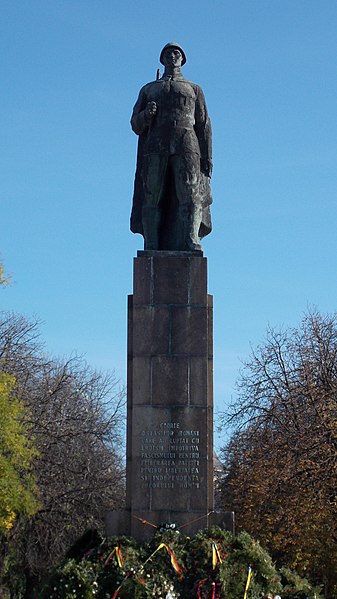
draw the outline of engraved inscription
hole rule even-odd
[[[180,422],[162,422],[158,429],[143,430],[141,434],[141,463],[140,470],[141,488],[146,489],[200,489],[200,430],[184,429]]]

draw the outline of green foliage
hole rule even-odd
[[[97,569],[93,563],[87,562],[76,562],[73,558],[66,562],[64,566],[60,568],[56,571],[54,576],[51,580],[48,597],[51,599],[57,599],[61,597],[64,599],[94,599],[97,595],[97,591],[98,585],[96,581]]]
[[[210,531],[201,531],[191,538],[184,536],[173,530],[156,533],[149,543],[141,545],[125,537],[114,537],[105,541],[76,560],[72,559],[65,560],[57,569],[48,583],[39,595],[40,599],[69,599],[75,596],[79,599],[110,599],[118,596],[118,599],[146,599],[152,597],[165,599],[169,591],[172,598],[192,598],[209,599],[215,595],[216,599],[241,599],[244,595],[249,569],[253,572],[246,599],[260,599],[264,593],[280,594],[295,599],[320,599],[319,593],[310,587],[308,582],[288,570],[277,571],[270,557],[264,549],[245,532],[236,536],[215,526]],[[212,560],[215,548],[217,558]]]
[[[229,546],[233,538],[231,533],[216,528],[209,531],[203,531],[199,532],[193,537],[188,540],[185,565],[186,571],[189,577],[184,577],[184,590],[187,594],[189,587],[192,595],[196,597],[199,589],[202,597],[206,597],[212,588],[212,583],[221,582],[223,592],[227,592],[228,588],[229,574],[229,563],[228,558]],[[216,543],[216,547],[219,552],[222,562],[221,566],[218,564],[213,570],[212,561],[212,544]]]
[[[12,527],[16,517],[19,514],[33,515],[38,507],[34,477],[32,476],[31,469],[33,459],[37,454],[28,436],[28,431],[22,421],[25,410],[24,406],[15,396],[13,392],[15,384],[15,379],[9,375],[0,373],[0,532],[7,533]]]
[[[315,599],[320,596],[318,588],[313,588],[310,584],[306,578],[302,578],[295,572],[288,568],[284,567],[280,569],[280,571],[284,596],[293,599],[303,599],[304,597],[310,599]]]
[[[253,540],[247,533],[242,532],[236,537],[227,531],[218,528],[214,528],[209,531],[199,532],[189,543],[189,554],[187,559],[188,569],[191,573],[188,583],[196,597],[200,580],[206,579],[204,592],[210,591],[212,582],[221,582],[221,597],[232,599],[243,596],[248,574],[248,566],[252,568],[253,574],[249,589],[249,597],[260,597],[262,593],[270,592],[275,593],[281,590],[280,577],[275,568],[270,557],[257,541]],[[212,553],[212,544],[218,551],[220,559],[215,568],[211,567],[210,557]],[[193,586],[191,584],[193,578]]]
[[[104,599],[112,595],[111,589],[115,590],[122,585],[122,587],[119,597],[133,597],[140,599],[147,596],[143,591],[143,584],[138,580],[138,576],[142,579],[142,564],[146,558],[141,549],[136,542],[125,537],[121,537],[118,539],[112,539],[108,542],[104,542],[97,548],[92,551],[85,557],[91,562],[100,566],[98,581],[99,585],[97,599]],[[122,557],[122,567],[119,566],[116,550],[117,545],[119,547]]]

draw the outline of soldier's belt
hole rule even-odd
[[[168,120],[157,122],[156,121],[155,126],[160,127],[169,127],[167,128],[175,127],[179,127],[187,129],[193,129],[194,127],[194,123],[189,120],[180,119],[174,120],[175,119],[171,120]]]

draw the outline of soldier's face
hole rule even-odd
[[[183,59],[182,54],[177,48],[171,47],[165,50],[163,57],[164,66],[167,67],[180,67]]]

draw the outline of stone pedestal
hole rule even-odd
[[[232,514],[213,514],[213,408],[212,297],[207,292],[207,260],[198,252],[140,251],[134,263],[134,294],[129,296],[128,315],[127,489],[126,508],[125,513],[109,513],[107,519],[107,534],[128,534],[141,541],[151,536],[155,527],[162,523],[174,523],[186,534],[191,534],[214,523],[233,529]]]

